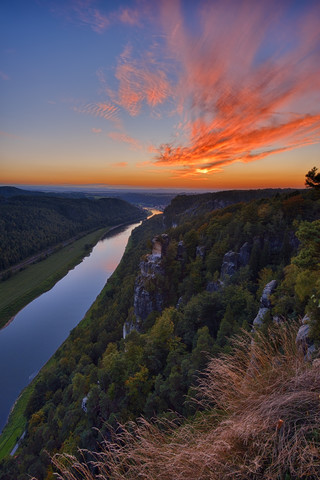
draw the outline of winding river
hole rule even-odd
[[[17,314],[13,321],[0,331],[0,433],[7,420],[11,408],[21,391],[36,375],[41,368],[68,336],[71,330],[79,323],[102,289],[121,259],[131,232],[139,223],[113,230],[107,237],[98,242],[90,254],[51,289],[30,303]]]

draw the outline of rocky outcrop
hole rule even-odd
[[[197,246],[196,249],[196,257],[200,257],[203,260],[205,256],[205,247],[203,246]]]
[[[124,339],[132,330],[140,330],[144,320],[146,319],[151,312],[156,311],[162,312],[163,306],[163,298],[161,293],[154,288],[154,284],[156,277],[164,273],[161,264],[161,259],[165,256],[169,243],[169,238],[167,234],[162,234],[152,239],[152,253],[145,256],[140,263],[140,272],[136,279],[134,289],[134,318],[125,322],[123,328],[123,335]]]
[[[249,243],[245,242],[240,249],[238,253],[230,250],[224,255],[220,272],[220,278],[216,281],[212,281],[207,284],[206,289],[209,292],[213,292],[221,290],[224,286],[224,282],[234,275],[240,268],[245,266],[248,264],[251,252],[251,247]]]
[[[296,344],[299,351],[304,354],[306,360],[310,361],[316,352],[316,347],[311,338],[310,337],[310,319],[308,315],[305,315],[302,320],[302,324],[298,331],[296,339]]]
[[[262,295],[260,299],[260,305],[262,308],[266,308],[270,309],[272,305],[271,304],[270,297],[271,295],[274,291],[277,285],[277,281],[275,280],[271,280],[265,287],[263,290]]]
[[[260,300],[259,310],[253,322],[253,330],[252,328],[253,332],[255,328],[260,328],[263,324],[265,318],[267,314],[271,309],[272,305],[271,304],[270,297],[277,285],[277,281],[276,280],[272,280],[264,287]]]
[[[228,252],[224,255],[220,275],[220,279],[223,283],[229,277],[233,276],[236,271],[240,268],[246,266],[249,261],[251,251],[251,247],[248,242],[245,242],[240,249],[238,253],[231,251]]]
[[[163,300],[162,295],[158,292],[149,292],[146,288],[144,278],[140,276],[137,280],[135,287],[134,296],[134,313],[138,321],[143,322],[148,316],[152,311],[157,311],[161,312],[163,305]]]
[[[221,267],[220,278],[223,281],[227,280],[226,279],[234,274],[238,268],[239,258],[239,253],[236,253],[232,251],[230,251],[225,254],[223,258],[223,262]]]

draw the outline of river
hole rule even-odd
[[[20,393],[30,382],[68,336],[71,330],[79,323],[102,289],[122,258],[131,231],[140,223],[136,224],[119,228],[97,243],[90,255],[85,258],[50,290],[34,300],[19,312],[15,317],[13,321],[0,331],[0,433],[7,420],[11,408]]]

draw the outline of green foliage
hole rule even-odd
[[[308,188],[312,188],[318,190],[320,189],[320,173],[317,173],[318,169],[315,167],[314,167],[306,174],[306,178],[305,183]]]
[[[114,225],[143,218],[147,215],[136,207],[120,199],[106,198],[97,200],[34,196],[17,196],[5,200],[0,196],[0,271],[6,269],[30,256],[37,254],[45,249],[52,253],[54,247],[65,241],[82,233],[110,225]]]
[[[161,261],[161,273],[149,277],[148,290],[163,296],[163,312],[152,312],[138,331],[131,332],[126,338],[122,339],[123,323],[134,321],[133,301],[134,287],[141,257],[150,253],[150,242],[153,237],[163,232],[163,220],[161,216],[151,218],[133,232],[123,259],[83,321],[71,333],[70,337],[56,353],[51,365],[43,370],[36,382],[26,410],[28,421],[28,433],[19,455],[16,478],[22,473],[31,474],[32,468],[41,469],[38,460],[46,449],[50,452],[74,451],[76,445],[83,448],[96,449],[101,438],[97,429],[108,436],[108,424],[117,428],[117,422],[125,422],[143,414],[148,417],[163,415],[170,409],[182,415],[193,415],[198,407],[187,402],[188,394],[199,381],[210,356],[230,350],[230,337],[244,329],[250,329],[259,307],[258,302],[265,284],[274,279],[280,283],[272,297],[273,308],[269,320],[275,315],[297,318],[307,311],[317,320],[320,311],[319,268],[319,227],[320,207],[309,191],[274,196],[268,200],[253,200],[249,203],[233,204],[223,209],[210,211],[208,206],[218,198],[210,196],[178,197],[165,213],[165,219],[178,225],[168,231],[170,242]],[[251,251],[247,264],[238,266],[233,276],[221,284],[220,271],[225,253],[231,250],[237,254],[246,241]],[[208,281],[215,282],[216,291],[208,291]],[[314,332],[320,332],[319,321],[314,320]],[[201,255],[196,253],[198,245],[203,247]],[[12,462],[6,462],[5,469],[10,470]],[[301,244],[297,252],[297,236]],[[45,461],[40,460],[42,466],[48,467]],[[46,478],[40,471],[39,480]],[[242,195],[234,193],[234,200]],[[87,407],[82,408],[85,398]],[[183,223],[184,216],[189,220]]]

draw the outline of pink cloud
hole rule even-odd
[[[141,149],[142,147],[139,141],[123,133],[117,132],[110,132],[109,131],[108,136],[115,141],[126,143],[130,145],[132,147],[137,150]]]
[[[99,128],[93,128],[91,129],[92,133],[98,134],[102,132],[103,131]]]
[[[274,9],[264,2],[259,2],[253,6],[252,2],[216,2],[206,6],[206,10],[200,13],[200,23],[202,35],[196,38],[187,30],[177,2],[164,1],[162,12],[162,20],[166,34],[168,50],[180,64],[180,71],[175,88],[175,101],[181,111],[183,120],[178,129],[186,141],[180,144],[175,141],[159,147],[155,162],[159,165],[180,165],[177,175],[199,175],[213,173],[236,161],[249,162],[280,152],[319,142],[320,126],[320,106],[315,103],[312,111],[304,110],[304,100],[319,92],[320,82],[320,37],[317,22],[320,12],[318,7],[309,15],[297,19],[289,25],[282,24],[284,11]],[[266,39],[273,35],[274,49],[263,59],[262,54]]]
[[[136,9],[128,8],[123,9],[125,8],[119,10],[118,17],[119,21],[125,24],[131,25],[132,26],[136,25],[140,25],[140,21],[139,16],[140,18],[140,12]]]
[[[112,25],[120,22],[132,26],[136,26],[140,25],[139,19],[140,17],[140,13],[139,9],[129,8],[109,9],[110,5],[106,2],[101,4],[95,0],[67,0],[62,6],[54,4],[51,8],[51,12],[57,15],[62,16],[69,21],[83,26],[87,26],[97,33],[101,34]]]
[[[119,162],[117,163],[113,163],[112,166],[117,167],[118,167],[122,168],[127,166],[129,164],[126,162]]]
[[[89,114],[96,117],[101,117],[107,120],[113,121],[117,123],[119,121],[118,117],[119,109],[117,106],[107,103],[100,102],[98,103],[91,103],[83,105],[78,107],[79,106],[73,107],[76,112]]]
[[[160,63],[150,51],[145,55],[133,58],[131,52],[131,47],[127,46],[120,57],[117,67],[115,76],[118,81],[118,91],[106,90],[112,101],[123,108],[128,111],[131,116],[135,116],[139,114],[144,104],[152,109],[164,103],[171,94],[171,85],[164,67],[163,69]]]

